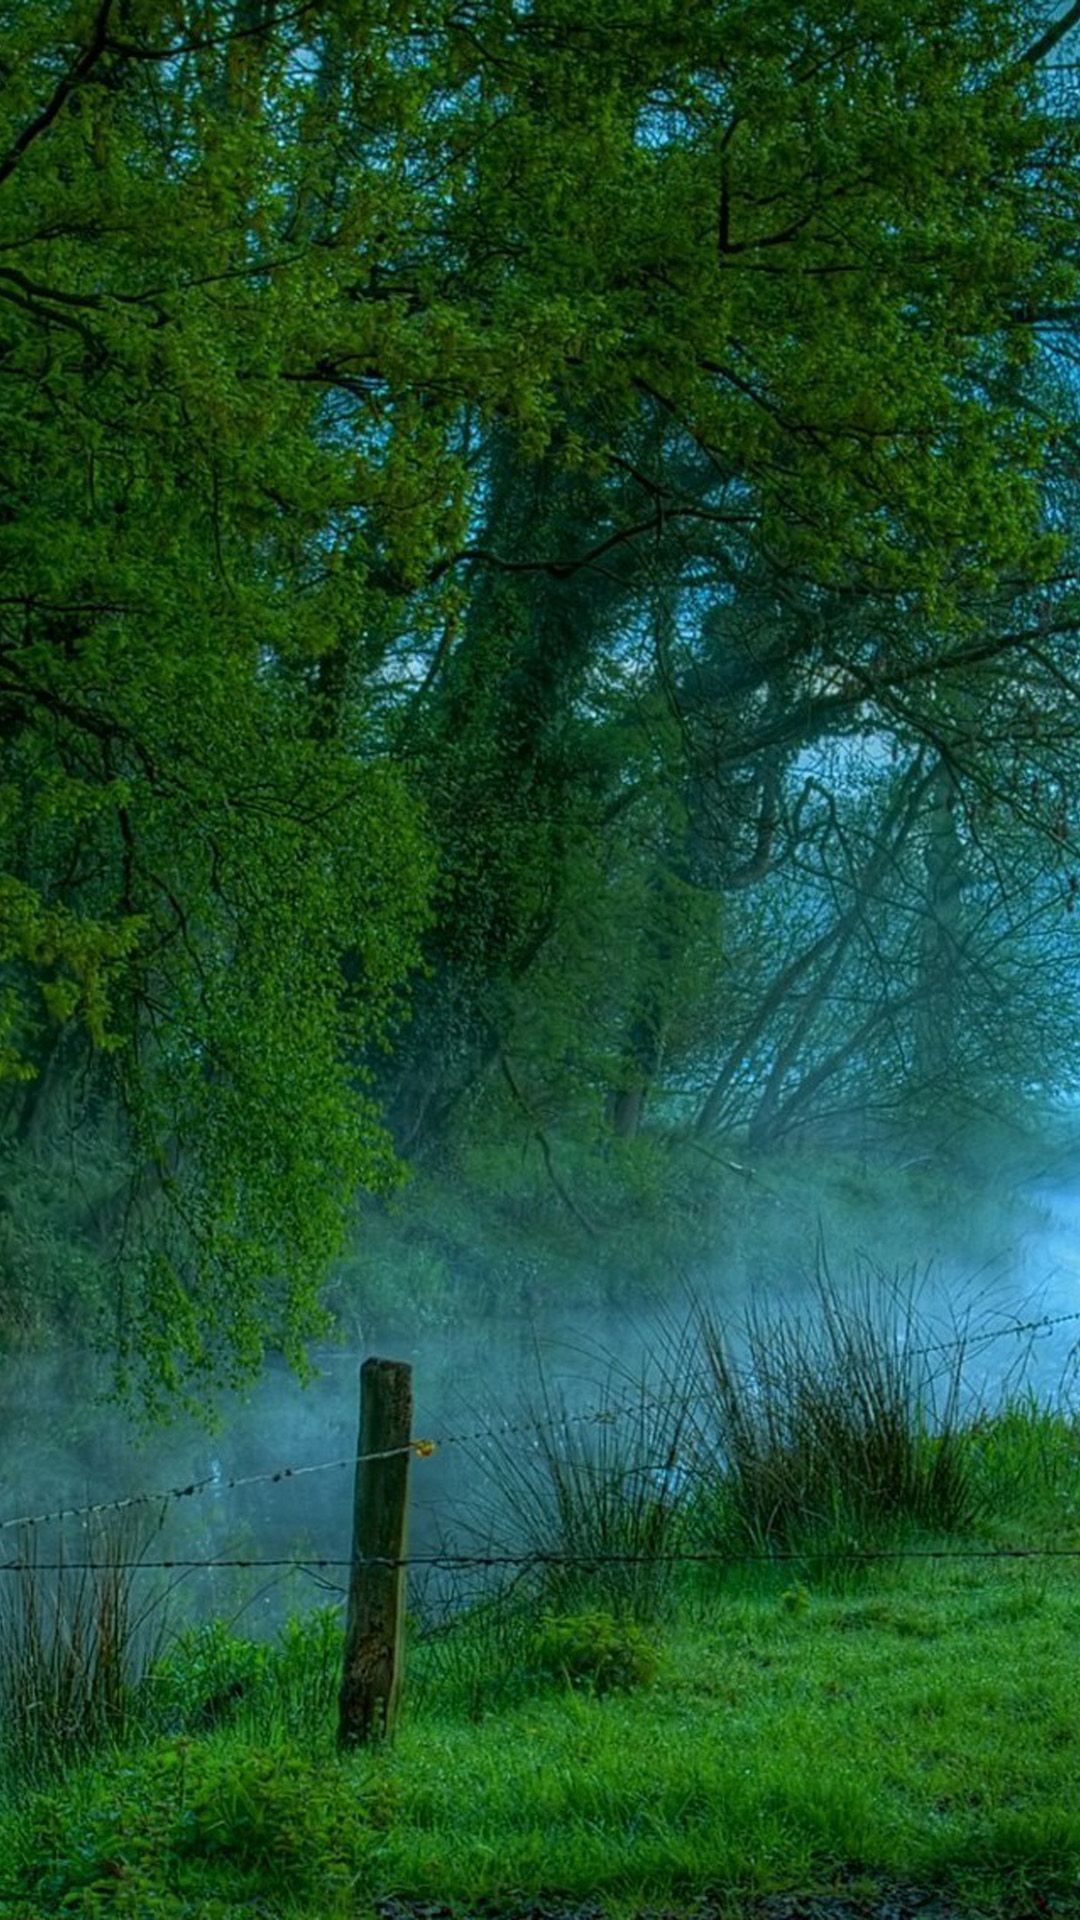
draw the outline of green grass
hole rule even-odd
[[[402,1792],[401,1821],[377,1853],[382,1882],[443,1899],[544,1889],[670,1900],[699,1889],[817,1885],[854,1870],[901,1878],[978,1881],[984,1894],[998,1899],[1035,1867],[1057,1888],[1080,1868],[1080,1725],[1074,1680],[1080,1597],[1066,1574],[1035,1575],[1026,1567],[980,1571],[948,1567],[894,1578],[855,1597],[812,1598],[795,1612],[773,1596],[729,1601],[670,1631],[663,1672],[649,1691],[621,1698],[549,1696],[471,1727],[435,1719],[409,1730],[392,1762]]]
[[[0,1913],[22,1920],[112,1916],[143,1920],[345,1920],[390,1895],[467,1909],[543,1896],[601,1902],[616,1915],[657,1904],[687,1910],[708,1894],[732,1910],[769,1891],[937,1887],[967,1913],[1031,1916],[1042,1899],[1064,1914],[1080,1904],[1080,1560],[949,1557],[829,1565],[810,1539],[800,1561],[689,1570],[647,1626],[605,1617],[603,1597],[568,1622],[545,1618],[538,1598],[475,1611],[445,1632],[413,1635],[405,1714],[394,1746],[340,1759],[331,1743],[340,1633],[330,1614],[290,1628],[276,1647],[253,1648],[214,1623],[180,1641],[137,1689],[124,1718],[124,1743],[10,1781],[0,1805]],[[1018,1402],[964,1434],[979,1521],[978,1539],[921,1536],[921,1545],[1080,1546],[1080,1436],[1072,1421]]]
[[[8,1809],[0,1833],[6,1891],[23,1891],[7,1911],[20,1914],[238,1914],[240,1910],[320,1918],[359,1913],[386,1894],[458,1904],[544,1894],[602,1898],[613,1907],[787,1888],[818,1889],[851,1879],[933,1883],[989,1910],[1028,1912],[1031,1892],[1075,1897],[1080,1869],[1080,1708],[1077,1685],[1080,1589],[1067,1564],[944,1562],[880,1573],[853,1594],[745,1592],[698,1599],[664,1634],[659,1674],[639,1692],[592,1695],[557,1682],[475,1719],[424,1686],[392,1749],[338,1761],[327,1738],[285,1742],[267,1703],[243,1710],[236,1725],[201,1738],[163,1738],[80,1769]]]

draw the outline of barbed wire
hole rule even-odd
[[[611,1424],[624,1414],[639,1411],[649,1405],[662,1406],[671,1402],[639,1396],[624,1403],[608,1402],[573,1413],[554,1413],[528,1421],[507,1421],[435,1438],[416,1437],[396,1447],[359,1454],[354,1453],[295,1466],[287,1465],[225,1478],[215,1472],[181,1485],[12,1517],[0,1521],[0,1531],[31,1528],[72,1519],[125,1511],[138,1506],[163,1506],[211,1491],[223,1493],[262,1484],[275,1485],[310,1475],[406,1456],[429,1458],[446,1447],[480,1444],[484,1440],[517,1437],[553,1426],[565,1426],[578,1423]]]
[[[682,1550],[668,1553],[636,1552],[565,1553],[541,1550],[518,1554],[460,1554],[438,1553],[403,1556],[230,1557],[55,1560],[21,1559],[0,1562],[0,1573],[173,1571],[190,1570],[280,1570],[306,1572],[378,1567],[391,1570],[421,1569],[450,1571],[576,1567],[592,1569],[608,1566],[747,1565],[821,1564],[890,1561],[985,1561],[1047,1559],[1080,1560],[1079,1546],[950,1547],[851,1547],[734,1551],[723,1549]]]
[[[1025,1322],[1019,1322],[981,1332],[965,1332],[951,1339],[905,1350],[908,1357],[915,1358],[948,1351],[985,1345],[998,1340],[1056,1328],[1066,1324],[1080,1322],[1080,1309]]]
[[[627,1415],[676,1407],[688,1414],[692,1406],[710,1404],[708,1392],[692,1397],[680,1393],[667,1396],[637,1394],[624,1401],[611,1400],[571,1413],[563,1410],[522,1421],[508,1420],[434,1438],[414,1438],[400,1446],[360,1454],[352,1453],[298,1465],[283,1465],[224,1478],[216,1471],[180,1485],[0,1519],[0,1532],[32,1528],[126,1511],[139,1507],[162,1507],[212,1491],[221,1494],[260,1485],[277,1485],[312,1475],[405,1456],[428,1458],[445,1448],[478,1445],[485,1441],[518,1438],[551,1428],[582,1424],[608,1425]],[[1080,1309],[976,1333],[966,1332],[947,1340],[903,1350],[909,1359],[963,1349],[980,1348],[997,1340],[1052,1330],[1066,1324],[1080,1322]]]
[[[160,1506],[196,1496],[211,1489],[221,1493],[260,1483],[272,1484],[299,1478],[307,1474],[416,1453],[425,1454],[429,1446],[434,1450],[434,1443],[415,1440],[406,1445],[361,1455],[344,1456],[339,1459],[273,1469],[249,1475],[238,1475],[225,1479],[215,1472],[181,1486],[135,1493],[105,1500],[68,1506],[31,1514],[11,1517],[0,1522],[0,1531],[31,1528],[75,1518],[86,1518],[123,1511],[139,1506]]]

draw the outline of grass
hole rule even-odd
[[[420,1897],[469,1900],[479,1893],[537,1892],[554,1883],[565,1893],[676,1900],[704,1887],[753,1890],[788,1885],[809,1888],[851,1871],[978,1884],[983,1895],[1000,1899],[1035,1865],[1056,1888],[1072,1884],[1080,1861],[1080,1809],[1076,1789],[1078,1738],[1073,1659],[1080,1604],[1064,1580],[1044,1586],[1014,1568],[1008,1576],[921,1575],[863,1600],[815,1599],[795,1615],[774,1598],[745,1599],[669,1634],[663,1674],[647,1692],[619,1698],[552,1694],[469,1729],[445,1720],[411,1728],[392,1762],[403,1793],[399,1821],[372,1861],[382,1886],[407,1886]]]
[[[976,1520],[979,1498],[962,1414],[966,1342],[962,1334],[943,1351],[934,1349],[913,1281],[896,1285],[870,1268],[841,1291],[821,1255],[809,1311],[752,1306],[734,1330],[701,1314],[699,1344],[704,1363],[703,1396],[716,1470],[705,1489],[715,1536],[755,1550],[887,1540],[906,1527],[957,1533]]]
[[[718,1377],[715,1339],[698,1374],[678,1348],[687,1397],[658,1422],[654,1406],[619,1425],[552,1427],[508,1480],[507,1453],[495,1455],[523,1546],[657,1550],[710,1539],[761,1557],[559,1585],[546,1577],[483,1597],[453,1621],[413,1623],[406,1711],[394,1746],[339,1758],[332,1743],[341,1625],[331,1610],[291,1625],[276,1644],[256,1646],[211,1621],[126,1678],[121,1703],[82,1756],[29,1745],[0,1802],[0,1912],[19,1920],[108,1915],[146,1920],[345,1920],[390,1897],[461,1909],[551,1898],[602,1903],[615,1915],[657,1905],[687,1909],[709,1894],[734,1914],[763,1893],[920,1885],[953,1898],[956,1912],[1021,1916],[1080,1907],[1080,1560],[983,1558],[977,1550],[1047,1545],[1080,1551],[1080,1430],[1072,1418],[1021,1399],[959,1419],[957,1390],[945,1377],[945,1428],[928,1412],[914,1323],[861,1317],[847,1327],[769,1336]],[[835,1557],[850,1528],[886,1555],[865,1565]],[[674,1475],[689,1435],[706,1474]],[[769,1396],[767,1369],[790,1384],[789,1412]],[[823,1433],[841,1437],[831,1477]],[[736,1415],[750,1439],[741,1454],[731,1442]],[[765,1486],[775,1523],[749,1502]]]
[[[7,1891],[22,1889],[16,1915],[238,1913],[255,1899],[264,1913],[326,1917],[361,1913],[383,1896],[462,1905],[554,1894],[620,1905],[687,1902],[710,1888],[732,1897],[785,1888],[818,1889],[857,1879],[937,1885],[984,1911],[1028,1912],[1033,1888],[1048,1898],[1075,1898],[1080,1861],[1080,1717],[1075,1699],[1080,1592],[1063,1564],[942,1561],[884,1570],[856,1597],[763,1586],[694,1597],[662,1636],[659,1673],[639,1691],[592,1693],[553,1681],[475,1721],[430,1689],[391,1749],[339,1761],[326,1734],[297,1742],[269,1696],[239,1707],[232,1725],[201,1736],[157,1738],[78,1769],[8,1810],[0,1835]]]
[[[679,1464],[702,1453],[700,1336],[692,1323],[685,1331],[673,1327],[661,1343],[652,1375],[611,1370],[591,1400],[587,1421],[548,1387],[541,1372],[535,1400],[517,1411],[517,1424],[534,1427],[529,1446],[495,1431],[485,1445],[472,1450],[479,1482],[488,1486],[487,1519],[478,1542],[501,1554],[565,1556],[568,1565],[549,1564],[533,1588],[534,1605],[567,1613],[601,1605],[645,1623],[664,1615],[674,1586],[670,1557],[694,1542],[692,1510],[700,1482]],[[591,1567],[572,1564],[591,1555],[599,1556]]]
[[[15,1535],[15,1556],[26,1570],[0,1587],[0,1762],[10,1774],[51,1770],[75,1753],[92,1751],[106,1742],[122,1741],[131,1728],[136,1679],[149,1674],[165,1642],[165,1593],[140,1581],[139,1562],[151,1545],[152,1531],[126,1513],[90,1522],[73,1541],[58,1527],[46,1537],[44,1553],[38,1532],[27,1528]]]

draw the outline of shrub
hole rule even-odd
[[[1080,1513],[1080,1420],[1075,1411],[1042,1403],[1031,1394],[1009,1396],[993,1413],[974,1420],[970,1430],[972,1472],[985,1510],[1000,1524],[1022,1523],[1025,1539],[1032,1540],[1034,1528],[1053,1538]]]
[[[246,1718],[273,1727],[277,1734],[314,1739],[324,1736],[333,1722],[341,1672],[342,1631],[339,1608],[331,1606],[287,1619],[276,1641],[261,1643],[235,1634],[227,1623],[216,1619],[180,1630],[143,1685],[141,1703],[151,1724],[163,1732],[201,1734]]]
[[[233,1633],[226,1622],[216,1619],[181,1630],[149,1674],[144,1692],[153,1717],[171,1733],[204,1733],[232,1720],[262,1682],[268,1663],[268,1649]]]
[[[276,1644],[268,1651],[267,1681],[274,1689],[275,1717],[282,1730],[295,1737],[318,1739],[336,1722],[337,1701],[341,1682],[343,1647],[343,1624],[340,1606],[330,1605],[286,1620]]]
[[[349,1883],[364,1855],[372,1818],[378,1815],[379,1782],[366,1787],[329,1756],[316,1765],[282,1745],[251,1750],[233,1740],[205,1744],[181,1738],[143,1752],[135,1763],[83,1778],[79,1797],[62,1788],[43,1794],[27,1808],[22,1861],[14,1863],[14,1878],[36,1908],[82,1915],[157,1912],[166,1894],[246,1897],[270,1881],[276,1898],[282,1891]]]
[[[568,1616],[545,1615],[531,1645],[532,1662],[538,1671],[599,1693],[645,1686],[655,1678],[659,1663],[658,1650],[653,1640],[633,1621],[619,1620],[606,1611]]]
[[[317,1866],[322,1873],[345,1866],[354,1847],[358,1800],[356,1790],[335,1765],[317,1767],[284,1747],[275,1749],[193,1753],[182,1809],[173,1827],[172,1844],[175,1854],[229,1863],[258,1877],[275,1870],[288,1882],[304,1878]]]

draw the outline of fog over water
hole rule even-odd
[[[349,1549],[359,1365],[370,1354],[409,1361],[414,1370],[416,1436],[437,1440],[521,1420],[542,1409],[539,1369],[553,1401],[579,1412],[603,1403],[605,1394],[632,1401],[635,1385],[668,1356],[688,1313],[687,1294],[627,1308],[568,1301],[545,1309],[422,1328],[387,1318],[367,1329],[362,1345],[317,1350],[318,1377],[304,1387],[282,1365],[273,1365],[246,1397],[225,1400],[215,1432],[187,1419],[142,1434],[98,1393],[85,1355],[73,1353],[23,1357],[7,1366],[1,1397],[6,1466],[0,1475],[0,1519],[212,1479],[213,1484],[195,1496],[137,1509],[136,1525],[150,1559],[346,1559]],[[915,1276],[920,1338],[949,1342],[963,1329],[969,1338],[965,1375],[973,1400],[1028,1390],[1045,1399],[1076,1398],[1073,1360],[1080,1334],[1080,1186],[1046,1177],[1019,1194],[1016,1235],[987,1261],[964,1263],[964,1220],[943,1222],[938,1244],[923,1244]],[[497,1460],[483,1471],[484,1443],[446,1445],[412,1465],[410,1552],[476,1551],[499,1501]],[[174,1604],[182,1612],[239,1614],[246,1628],[270,1627],[289,1611],[334,1600],[346,1577],[344,1567],[304,1572],[251,1569],[188,1572]],[[697,1277],[698,1298],[715,1314],[736,1324],[748,1305],[806,1307],[813,1299],[812,1262],[780,1290],[753,1277],[748,1257],[722,1275]],[[294,1478],[229,1488],[228,1481],[325,1462],[345,1462]],[[74,1556],[91,1536],[70,1520],[64,1528],[65,1551]],[[1061,1324],[1032,1334],[1012,1331],[1019,1323],[1062,1316]],[[831,1268],[840,1287],[852,1284],[853,1265],[846,1259]],[[3,1540],[13,1558],[24,1536],[12,1529]],[[40,1529],[37,1540],[55,1545],[55,1529]],[[819,1222],[823,1245],[831,1244],[830,1221]],[[885,1269],[874,1284],[889,1289]],[[536,1444],[521,1434],[514,1446]]]

